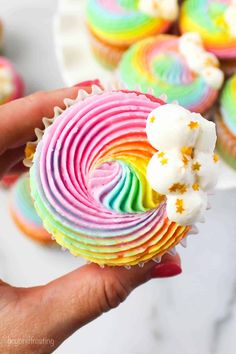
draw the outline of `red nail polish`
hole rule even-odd
[[[174,263],[167,263],[165,264],[160,264],[156,266],[152,269],[151,276],[153,278],[160,278],[171,277],[176,276],[182,273],[182,270],[180,266]]]
[[[100,80],[96,79],[95,80],[91,80],[80,82],[74,85],[73,87],[78,87],[78,88],[82,87],[86,87],[94,85],[101,87],[102,86]]]

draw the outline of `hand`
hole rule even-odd
[[[174,256],[165,255],[160,264],[149,262],[143,268],[133,267],[129,270],[122,268],[114,268],[106,267],[102,269],[94,263],[84,266],[43,286],[28,288],[17,288],[0,281],[0,353],[50,353],[75,331],[107,311],[118,306],[130,293],[134,289],[141,284],[153,278],[159,278],[177,275],[181,272],[180,259],[178,255]],[[49,117],[53,115],[53,106],[61,106],[65,97],[75,98],[79,87],[75,87],[47,93],[38,93],[15,101],[0,107],[0,176],[13,170],[15,165],[23,159],[24,147],[26,142],[34,139],[34,131],[36,127],[42,128],[42,117]],[[87,83],[82,85],[86,90],[91,91],[91,84]]]

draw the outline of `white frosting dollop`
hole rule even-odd
[[[227,8],[224,14],[224,18],[229,28],[230,34],[234,37],[236,37],[236,2],[234,1],[232,1],[231,5],[227,7]]]
[[[219,89],[222,85],[224,80],[224,76],[223,71],[219,69],[219,62],[217,58],[214,54],[207,52],[204,48],[203,43],[199,34],[197,33],[193,33],[189,32],[182,35],[179,39],[179,51],[184,57],[191,71],[200,75],[201,75],[209,86],[215,89]]]
[[[216,133],[215,124],[203,118],[200,114],[192,113],[186,109],[175,104],[167,104],[159,107],[150,113],[148,118],[146,127],[147,137],[151,145],[159,151],[152,156],[147,168],[147,179],[154,190],[161,194],[166,196],[167,205],[166,210],[169,219],[183,225],[190,225],[201,220],[203,215],[207,208],[207,191],[211,190],[216,185],[218,173],[218,156],[214,154],[214,150],[216,141]]]
[[[157,17],[162,18],[166,20],[173,21],[177,19],[179,10],[178,4],[178,0],[139,0],[138,7],[140,11],[149,15],[152,17]]]

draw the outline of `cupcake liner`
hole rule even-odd
[[[224,122],[221,115],[220,111],[218,110],[215,116],[215,120],[217,131],[217,137],[218,135],[217,144],[217,149],[220,155],[228,165],[232,167],[234,169],[236,169],[236,138],[234,134],[230,131]]]
[[[215,116],[215,120],[216,124],[218,139],[218,143],[221,147],[221,150],[225,151],[226,154],[231,156],[234,159],[236,159],[236,137],[228,128],[224,122],[222,118],[221,114],[218,110]]]
[[[101,65],[104,67],[109,70],[114,70],[118,65],[122,57],[122,56],[127,49],[127,47],[116,47],[108,44],[102,41],[93,34],[92,31],[89,31],[90,42],[90,46],[95,58],[99,63]]]
[[[161,257],[168,252],[171,255],[177,254],[176,253],[175,247],[179,244],[186,248],[186,240],[188,235],[198,233],[197,229],[193,226],[185,227],[181,227],[176,224],[176,228],[179,228],[175,238],[163,238],[163,248],[157,256],[156,245],[155,240],[149,250],[148,255],[145,248],[140,248],[138,254],[136,248],[134,255],[130,254],[126,259],[121,259],[112,264],[112,258],[109,262],[105,262],[106,265],[115,266],[125,266],[129,267],[135,265],[143,266],[143,264],[151,259],[158,263],[161,261]],[[46,129],[67,109],[76,103],[85,100],[87,97],[104,93],[104,91],[115,91],[111,88],[108,90],[103,90],[99,87],[94,85],[90,94],[83,90],[79,90],[77,98],[74,100],[68,99],[64,99],[65,109],[57,107],[54,110],[54,116],[51,118],[43,118],[44,129],[42,130],[37,129],[36,132],[37,140],[33,142],[28,142],[26,149],[26,158],[24,162],[26,166],[31,167],[36,148],[43,136]],[[89,251],[83,250],[83,243],[78,244],[82,252],[76,252],[76,256],[81,256],[90,261],[94,261],[104,267],[104,258],[101,252],[101,261],[99,261],[99,257],[96,253],[96,259],[93,259],[91,251],[97,247],[101,248],[101,246],[91,244]],[[45,218],[43,220],[44,227],[55,235],[51,237],[56,239],[57,243],[64,248],[68,248],[64,238],[58,235],[54,226],[49,224],[49,220]],[[40,216],[40,211],[35,203],[34,205]],[[166,99],[166,97],[162,95],[161,99]],[[75,253],[70,249],[71,254]],[[89,237],[86,241],[89,242]],[[125,264],[126,261],[129,265]]]
[[[228,78],[232,75],[236,73],[236,59],[229,59],[227,60],[221,60],[221,68],[224,72],[227,79]]]

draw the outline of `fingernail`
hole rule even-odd
[[[96,79],[95,80],[91,80],[80,82],[74,85],[73,87],[85,87],[94,85],[102,87],[100,86],[102,86],[100,80]]]
[[[152,269],[151,276],[153,278],[160,278],[171,277],[176,276],[182,273],[182,270],[180,266],[174,263],[167,263],[165,264],[160,264],[156,266]]]

